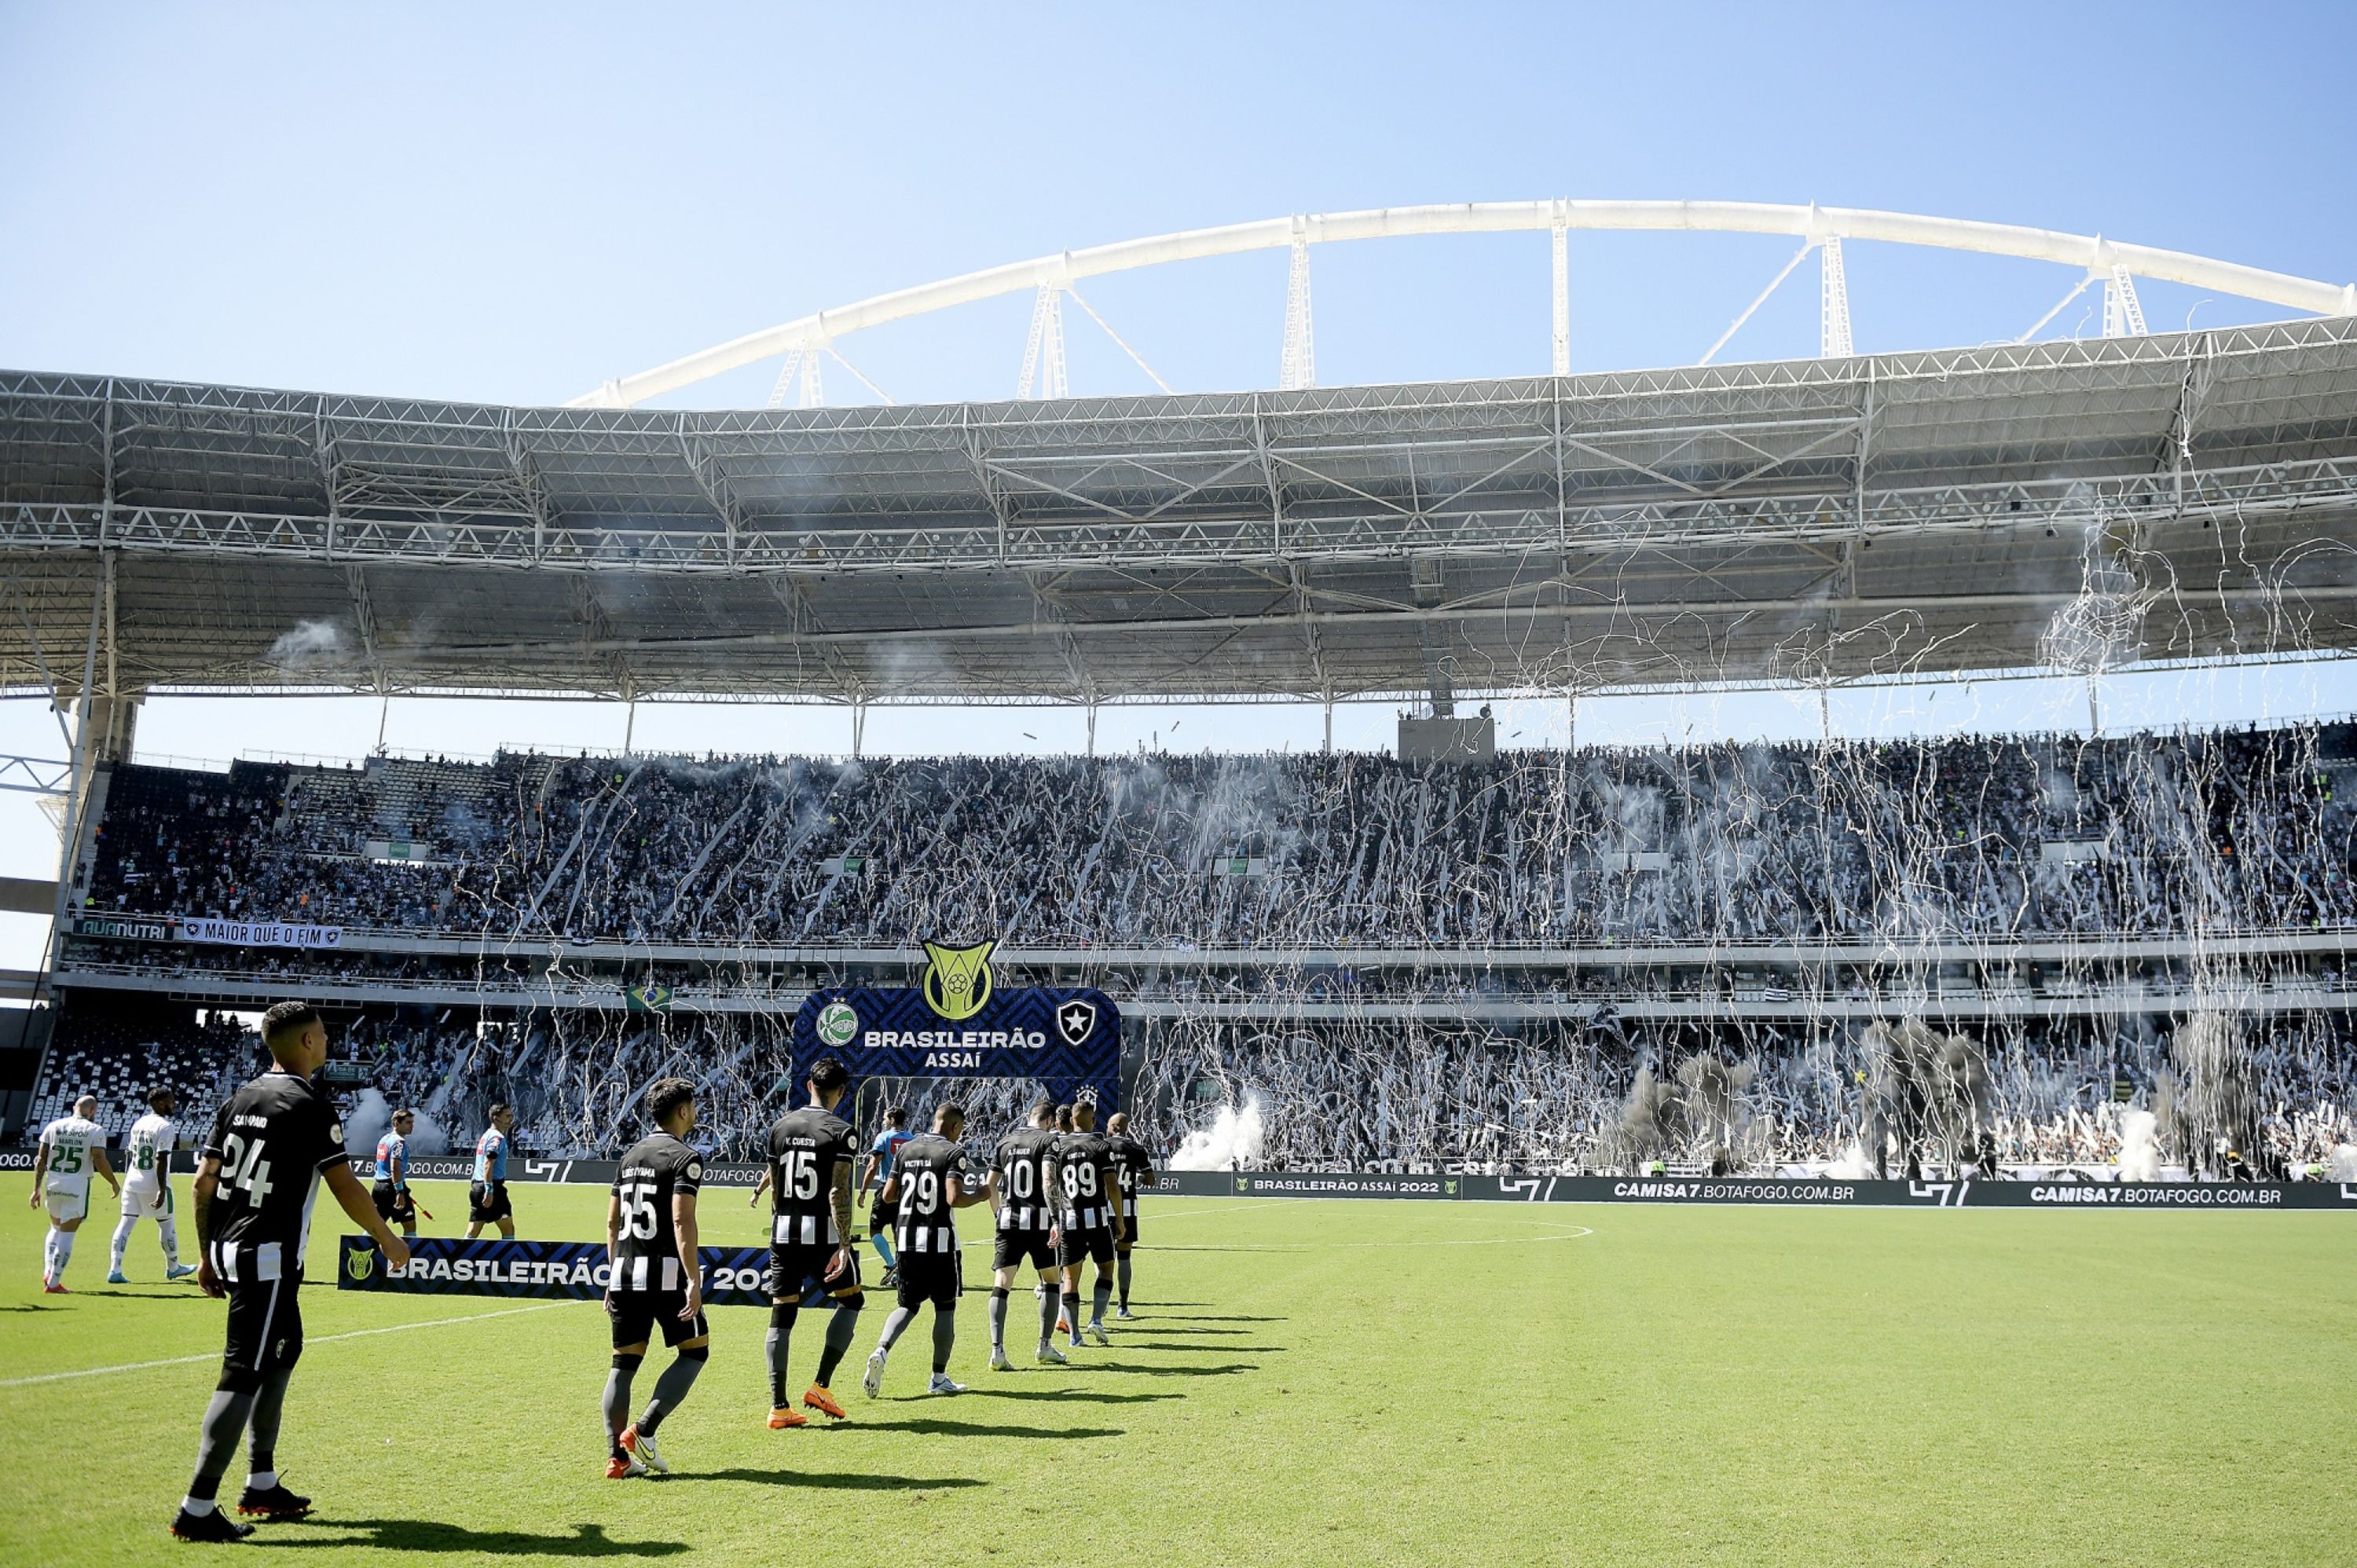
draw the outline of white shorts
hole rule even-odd
[[[87,1213],[88,1191],[86,1187],[77,1189],[52,1187],[44,1187],[45,1207],[53,1224],[61,1225],[81,1219]]]
[[[120,1212],[123,1217],[160,1219],[173,1217],[174,1209],[168,1188],[162,1189],[167,1195],[165,1202],[160,1205],[150,1205],[158,1189],[154,1187],[144,1188],[126,1182],[122,1190]]]

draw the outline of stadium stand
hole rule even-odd
[[[2272,1168],[2304,1169],[2357,1138],[2357,1043],[2341,932],[2357,926],[2357,728],[2344,724],[2107,738],[2046,736],[1506,754],[1491,764],[1418,766],[1369,755],[860,760],[502,756],[489,763],[381,757],[355,768],[241,762],[225,772],[114,768],[83,913],[280,920],[341,927],[335,950],[72,941],[64,1025],[37,1094],[45,1110],[89,1086],[123,1123],[152,1080],[181,1087],[193,1121],[253,1043],[152,988],[343,995],[338,1031],[385,1094],[463,1138],[494,1098],[517,1104],[522,1148],[610,1155],[634,1138],[640,1090],[670,1072],[698,1081],[709,1129],[729,1153],[753,1149],[789,1059],[788,1020],[808,986],[855,975],[849,954],[957,930],[1075,953],[1134,1010],[1128,1056],[1140,1132],[1166,1154],[1222,1107],[1257,1106],[1270,1163],[1309,1168],[1411,1163],[1472,1168],[1630,1168],[1652,1159],[1819,1170],[1854,1157],[1893,1058],[1877,1022],[1947,1017],[1980,1085],[1964,1120],[1982,1146],[1945,1155],[2031,1167],[2117,1160],[2130,1110],[2167,1110],[2184,1075],[2189,1019],[2233,1019],[2253,1105],[2244,1140]],[[651,1015],[619,1006],[619,969],[581,956],[619,942],[673,944],[627,965],[631,983],[670,989],[675,1011]],[[1651,945],[1629,964],[1507,962],[1507,955]],[[978,1125],[1012,1114],[1029,1085],[967,1086]],[[1640,1103],[1682,1074],[1718,1087],[1706,1125],[1694,1084],[1661,1116]],[[763,942],[821,954],[809,964],[748,956]],[[1868,961],[1811,961],[1810,946],[1840,942]],[[2229,936],[2272,955],[2220,957]],[[2179,1136],[2189,1164],[2215,1152]]]
[[[322,923],[365,929],[639,941],[890,943],[955,927],[1034,946],[1487,947],[1652,940],[1735,943],[1854,938],[2311,929],[2357,922],[2350,859],[2357,831],[2357,747],[2348,725],[2087,741],[2063,737],[1510,754],[1487,766],[1415,767],[1373,755],[875,760],[500,757],[489,765],[378,760],[354,770],[240,765],[225,776],[120,768],[103,825],[88,908]]]

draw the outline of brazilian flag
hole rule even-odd
[[[626,988],[626,1011],[632,1013],[667,1013],[672,1010],[673,992],[672,987],[644,983]]]

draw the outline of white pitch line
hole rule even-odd
[[[313,1345],[519,1315],[572,1304],[567,1301],[549,1301],[521,1307],[339,1333],[306,1339],[306,1348]],[[221,1354],[217,1351],[206,1354],[86,1369],[0,1380],[0,1388],[41,1384],[86,1377],[221,1360]]]

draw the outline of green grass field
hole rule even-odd
[[[597,1306],[306,1291],[307,1349],[290,1398],[278,1463],[319,1514],[256,1535],[264,1555],[296,1546],[304,1563],[601,1557],[750,1563],[1082,1559],[1093,1563],[2330,1563],[2357,1551],[2357,1229],[2345,1215],[1779,1210],[1165,1198],[1148,1208],[1135,1322],[1071,1368],[987,1373],[985,1296],[968,1292],[952,1371],[973,1393],[926,1399],[927,1322],[911,1328],[878,1403],[859,1397],[856,1373],[884,1316],[876,1294],[836,1386],[854,1419],[836,1430],[766,1431],[760,1313],[716,1311],[713,1363],[663,1436],[677,1474],[663,1481],[605,1482],[597,1414],[608,1340]],[[109,1205],[84,1229],[64,1299],[38,1294],[39,1225],[15,1180],[0,1215],[0,1416],[11,1439],[0,1563],[150,1563],[203,1552],[166,1537],[217,1367],[199,1360],[27,1383],[26,1378],[218,1354],[223,1310],[188,1287],[103,1285]],[[523,1235],[588,1237],[600,1230],[602,1191],[516,1187]],[[705,1240],[755,1243],[760,1224],[738,1197],[710,1189]],[[820,1349],[814,1314],[795,1336],[797,1391]],[[150,1228],[130,1259],[135,1281],[161,1276]],[[343,1221],[322,1202],[315,1271]],[[447,1231],[463,1194],[424,1188]]]

